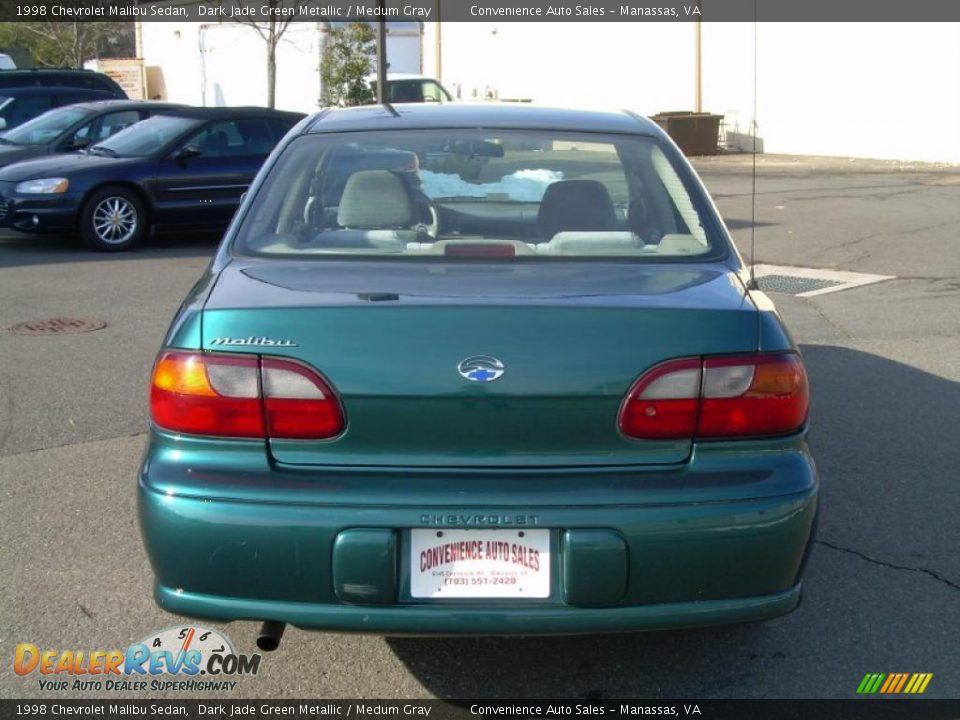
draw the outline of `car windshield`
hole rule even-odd
[[[11,144],[26,145],[41,145],[56,139],[69,128],[89,115],[88,111],[74,108],[62,108],[49,111],[19,126],[3,135],[3,140]]]
[[[143,157],[152,155],[184,133],[198,124],[196,119],[173,116],[156,115],[119,132],[108,139],[94,146],[91,151],[118,157]]]
[[[724,247],[706,199],[686,168],[672,158],[676,152],[650,137],[519,131],[430,131],[375,132],[302,136],[288,146],[270,171],[241,224],[233,247],[237,252],[256,255],[437,257],[533,260],[572,257],[615,257],[628,259],[701,258]]]

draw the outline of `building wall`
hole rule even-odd
[[[267,101],[266,45],[254,28],[235,23],[169,22],[139,23],[140,54],[145,62],[149,96],[199,106],[265,105]],[[277,47],[276,108],[312,113],[318,108],[321,89],[319,68],[325,25],[318,23],[294,23],[286,31]],[[420,45],[419,28],[405,27],[388,36],[388,54],[391,58],[391,71],[417,73],[420,69]]]
[[[760,23],[757,27],[757,129],[766,151],[960,163],[960,81],[960,23],[818,23],[812,24]],[[627,107],[644,114],[694,108],[695,24],[684,23],[445,23],[442,28],[442,81],[465,99],[488,95],[583,107]],[[727,125],[748,133],[753,116],[754,30],[753,23],[702,23],[702,109],[725,115]],[[426,24],[424,40],[424,72],[435,73],[435,23]]]

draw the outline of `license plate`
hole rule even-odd
[[[547,598],[550,594],[550,531],[546,529],[502,530],[412,529],[410,540],[410,589],[413,598]]]

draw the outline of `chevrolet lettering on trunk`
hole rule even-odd
[[[523,526],[539,524],[539,516],[534,514],[445,514],[425,513],[420,515],[420,525],[445,526]]]

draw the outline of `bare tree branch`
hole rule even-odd
[[[267,66],[267,105],[271,108],[275,107],[276,93],[276,53],[277,47],[294,20],[299,8],[306,0],[269,0],[266,4],[270,11],[269,20],[236,20],[237,24],[252,28],[265,43]],[[282,7],[290,10],[290,14],[277,12]],[[235,0],[238,6],[242,5],[242,0]]]

